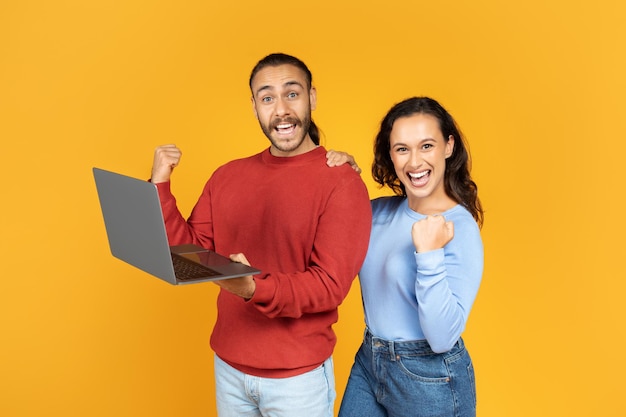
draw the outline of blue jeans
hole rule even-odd
[[[293,417],[297,416],[310,417],[332,417],[334,412],[334,402],[336,397],[333,364],[332,358],[327,359],[321,366],[304,374],[285,378],[265,378],[248,375],[233,368],[215,355],[215,367],[216,397],[218,416],[223,417]]]
[[[356,355],[339,412],[339,417],[375,417],[379,416],[412,417],[474,417],[476,413],[476,395],[473,365],[461,338],[450,351],[439,354],[432,351],[425,340],[402,342],[389,341],[375,337],[367,330],[363,342]]]

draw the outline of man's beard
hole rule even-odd
[[[276,118],[268,126],[260,122],[260,125],[265,135],[270,141],[273,147],[282,152],[290,152],[298,148],[303,142],[309,131],[311,123],[311,117],[309,113],[302,120],[296,117]],[[288,123],[300,128],[301,130],[301,136],[295,140],[288,143],[275,139],[272,134],[276,133],[276,126],[284,123]]]

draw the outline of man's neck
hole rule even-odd
[[[279,157],[292,157],[306,153],[312,151],[318,147],[308,136],[297,148],[290,151],[283,151],[277,148],[273,145],[270,146],[270,152],[272,156]]]

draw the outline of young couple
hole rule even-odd
[[[309,69],[300,59],[284,54],[270,54],[257,63],[250,76],[253,111],[271,145],[261,153],[227,163],[213,172],[188,219],[183,217],[170,190],[170,175],[180,161],[181,151],[174,145],[159,146],[155,151],[151,181],[157,184],[170,244],[195,243],[261,269],[262,274],[216,282],[222,288],[217,300],[218,314],[210,344],[215,353],[216,400],[219,416],[331,417],[334,412],[335,391],[332,353],[337,339],[331,327],[338,319],[337,308],[346,296],[357,273],[360,279],[366,324],[363,342],[357,354],[341,405],[339,416],[474,416],[476,403],[473,365],[461,337],[482,277],[483,251],[479,228],[484,217],[475,184],[470,177],[468,150],[453,119],[439,103],[427,97],[410,98],[393,106],[384,118],[374,144],[373,178],[382,186],[389,186],[397,196],[370,200],[356,164],[349,154],[324,150],[319,144],[319,130],[310,116],[318,98]]]

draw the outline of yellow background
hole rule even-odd
[[[503,2],[491,0],[429,2],[368,0],[292,2],[170,0],[86,1],[3,0],[0,4],[0,173],[2,180],[0,212],[0,416],[214,416],[212,356],[207,343],[215,315],[216,286],[208,284],[174,288],[110,257],[90,167],[96,166],[147,179],[155,146],[175,142],[185,152],[173,186],[183,212],[188,213],[210,173],[227,160],[257,152],[268,146],[251,111],[247,81],[252,66],[267,53],[281,51],[297,55],[311,67],[319,94],[314,118],[325,134],[325,146],[352,152],[365,170],[363,175],[372,196],[382,195],[369,176],[372,140],[381,117],[392,104],[411,95],[429,95],[439,100],[456,118],[471,144],[475,177],[487,213],[483,234],[486,252],[484,281],[464,335],[476,366],[480,416],[623,416],[625,359],[624,312],[625,297],[623,175],[626,128],[625,105],[625,7],[620,0]],[[356,283],[341,310],[335,363],[339,399],[364,325]]]

